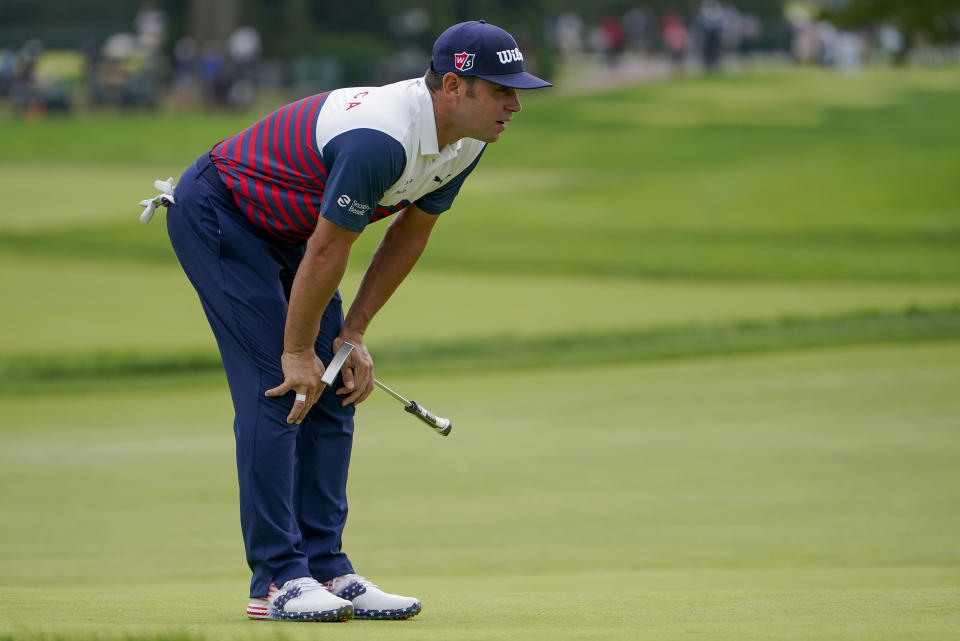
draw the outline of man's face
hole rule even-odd
[[[467,136],[488,143],[496,142],[515,113],[519,112],[522,107],[515,89],[495,84],[483,79],[477,78],[472,87],[472,91],[467,92],[461,104],[461,122]]]

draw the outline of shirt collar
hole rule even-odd
[[[440,155],[443,161],[457,156],[463,144],[461,139],[447,146],[441,151],[438,147],[437,131],[432,99],[430,93],[423,80],[419,79],[417,83],[417,99],[419,104],[420,132],[420,154],[425,155]]]

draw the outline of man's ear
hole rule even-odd
[[[452,72],[447,72],[442,79],[443,92],[452,98],[459,99],[465,91],[466,83],[456,74]]]

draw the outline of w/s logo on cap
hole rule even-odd
[[[463,53],[454,53],[454,65],[457,70],[462,71],[467,71],[473,68],[475,54],[463,52]]]

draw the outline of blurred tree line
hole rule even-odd
[[[506,28],[536,47],[543,38],[543,20],[567,12],[577,13],[586,23],[595,22],[608,14],[621,14],[634,7],[644,7],[656,16],[670,10],[690,15],[701,5],[701,0],[356,0],[341,3],[324,0],[0,0],[0,46],[19,46],[18,38],[36,37],[53,47],[78,46],[83,40],[98,38],[128,27],[132,16],[146,4],[165,11],[168,19],[168,38],[171,43],[184,35],[220,37],[239,24],[254,24],[262,36],[264,56],[290,58],[300,55],[337,55],[364,58],[388,55],[400,45],[428,46],[444,27],[460,21],[482,18]],[[911,46],[918,36],[936,42],[955,34],[955,17],[960,8],[960,0],[812,0],[824,7],[824,16],[842,27],[858,27],[866,24],[889,23],[900,29]],[[769,24],[783,22],[783,2],[776,0],[726,0],[728,4]],[[429,17],[429,27],[417,34],[396,29],[396,17],[413,8],[423,9]]]
[[[823,17],[841,28],[856,29],[871,25],[886,24],[893,26],[901,33],[904,39],[904,46],[897,52],[896,61],[902,65],[921,38],[936,44],[956,38],[960,17],[960,0],[850,0],[825,10]]]
[[[134,14],[146,4],[165,11],[169,22],[169,38],[173,41],[185,35],[198,35],[196,30],[228,31],[238,23],[255,24],[263,39],[264,54],[273,57],[289,57],[305,54],[319,55],[355,51],[367,56],[372,51],[388,53],[395,48],[397,35],[394,28],[396,16],[415,7],[424,10],[430,17],[429,29],[419,37],[429,45],[444,27],[463,20],[482,19],[537,38],[545,18],[567,12],[577,13],[587,22],[594,22],[609,13],[621,14],[634,7],[644,7],[656,15],[668,10],[691,14],[700,4],[700,0],[420,0],[351,0],[347,3],[319,0],[0,0],[0,45],[18,46],[17,35],[38,37],[53,46],[76,46],[84,34],[100,37],[128,26]],[[729,0],[730,4],[765,21],[779,21],[782,16],[781,3],[774,0]],[[212,18],[209,24],[199,26],[197,16]]]

